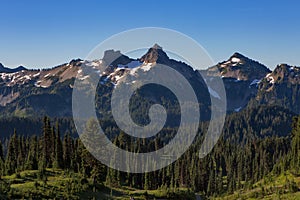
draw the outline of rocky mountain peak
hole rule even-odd
[[[260,82],[257,95],[255,99],[258,103],[263,104],[275,104],[289,109],[296,113],[300,113],[300,108],[299,104],[300,94],[299,86],[300,82],[300,67],[292,66],[285,64],[281,64],[276,66],[276,67],[272,72],[268,73],[264,79]]]
[[[63,107],[70,101],[69,96],[64,96],[66,91],[71,93],[73,87],[72,82],[75,77],[83,71],[78,66],[82,65],[87,68],[100,74],[100,84],[106,87],[117,87],[118,84],[132,84],[150,70],[154,69],[156,63],[164,64],[169,66],[178,71],[192,83],[194,87],[199,89],[201,95],[207,91],[203,81],[193,69],[185,63],[171,59],[168,56],[161,46],[155,44],[139,59],[132,59],[124,55],[120,51],[110,50],[106,51],[102,60],[92,60],[94,61],[76,59],[50,69],[38,70],[27,70],[23,66],[13,69],[8,68],[0,64],[0,80],[2,93],[0,99],[0,107],[9,105],[7,113],[11,107],[17,108],[27,98],[31,98],[28,94],[28,88],[35,88],[34,91],[38,91],[39,95],[35,95],[36,101],[31,104],[34,108],[36,102],[43,98],[53,95],[53,103],[57,96],[67,98]],[[298,87],[300,83],[300,68],[283,64],[278,65],[272,72],[265,66],[241,54],[236,52],[225,61],[219,63],[203,71],[208,77],[206,81],[214,81],[214,77],[222,77],[224,82],[227,99],[227,109],[231,112],[238,112],[247,106],[250,100],[269,104],[276,101],[280,105],[285,103],[287,98],[290,107],[295,106],[300,95]],[[56,87],[57,94],[49,94],[49,91]],[[79,78],[83,81],[89,78],[89,75]],[[217,91],[209,92],[217,98]],[[12,95],[12,88],[18,88]],[[203,94],[200,99],[207,98]],[[70,112],[64,111],[63,115]],[[300,106],[296,110],[300,112]],[[53,113],[51,109],[48,113]],[[57,113],[61,113],[58,109]]]
[[[233,57],[237,58],[244,59],[250,59],[238,52],[235,52],[230,58],[235,58]]]
[[[268,82],[273,84],[276,83],[281,83],[288,82],[294,84],[299,84],[300,82],[300,68],[295,66],[291,66],[287,64],[279,64],[281,65],[277,65],[277,66],[272,73],[267,74],[266,79]]]
[[[299,68],[295,66],[291,66],[287,64],[279,64],[279,66],[278,64],[274,70],[274,73],[280,73],[285,72],[283,73],[287,74],[292,71],[299,69]]]
[[[69,63],[70,65],[75,66],[79,66],[81,61],[82,61],[84,60],[77,58],[79,59],[72,59]]]
[[[162,47],[157,44],[153,44],[155,45],[149,49],[145,55],[143,55],[140,59],[141,62],[148,63],[158,63],[165,64],[169,63],[169,59],[168,55],[164,52]]]
[[[106,65],[117,66],[119,64],[126,64],[132,61],[131,60],[128,56],[123,55],[120,51],[110,50],[108,50],[104,52],[103,61]]]
[[[241,54],[236,52],[227,60],[217,64],[217,65],[212,67],[208,69],[208,75],[213,76],[221,76],[225,78],[234,78],[238,80],[248,80],[252,81],[256,79],[259,80],[266,76],[266,74],[270,73],[270,71],[267,67],[262,64],[247,57]]]
[[[162,51],[162,47],[156,43],[155,43],[152,48],[155,49],[161,49]]]

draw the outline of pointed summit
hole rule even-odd
[[[236,52],[227,60],[219,63],[215,66],[212,67],[208,69],[208,74],[212,76],[221,76],[224,78],[234,78],[238,80],[242,80],[246,81],[247,80],[252,81],[256,79],[256,80],[260,80],[267,75],[270,71],[266,66],[241,54]]]
[[[158,63],[165,64],[169,63],[169,59],[168,55],[164,52],[162,47],[157,44],[154,44],[147,52],[147,53],[140,58],[140,61],[146,63]]]
[[[242,59],[245,58],[249,59],[248,58],[240,53],[236,52],[230,57],[230,58],[234,57]]]
[[[161,49],[162,51],[162,47],[160,46],[156,43],[155,43],[152,48],[155,49]]]
[[[227,61],[234,63],[245,64],[243,63],[251,62],[252,60],[245,56],[240,53],[236,52],[231,56],[230,57]]]

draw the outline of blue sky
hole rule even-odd
[[[6,66],[13,67],[23,65],[29,68],[41,68],[54,66],[68,61],[74,58],[83,58],[99,43],[112,35],[129,29],[143,27],[162,27],[177,30],[193,38],[204,47],[215,61],[221,61],[226,59],[235,52],[239,52],[264,64],[271,68],[280,63],[286,63],[300,66],[300,3],[293,1],[240,0],[228,1],[194,1],[156,0],[146,1],[142,0],[124,1],[54,1],[20,1],[3,0],[0,5],[1,10],[0,15],[0,62]]]

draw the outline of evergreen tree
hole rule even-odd
[[[30,141],[29,148],[29,150],[26,161],[25,168],[29,170],[37,170],[38,168],[38,145],[37,138],[36,136],[32,136],[29,141]]]
[[[17,168],[17,164],[18,148],[18,139],[16,131],[14,129],[14,133],[13,135],[9,140],[7,156],[5,164],[6,168],[8,174],[10,174],[14,173]]]
[[[50,123],[50,119],[48,117],[44,117],[43,137],[42,142],[42,160],[44,160],[46,166],[50,166],[51,162],[51,152],[53,143],[52,138],[52,132]]]
[[[2,177],[5,173],[5,167],[4,160],[3,149],[2,144],[0,139],[0,179],[1,181]],[[1,194],[1,190],[0,192]]]
[[[293,120],[292,138],[291,149],[291,160],[292,168],[298,173],[300,173],[300,117],[295,117]]]
[[[63,162],[64,164],[63,155],[63,151],[61,139],[60,132],[60,130],[59,125],[57,120],[56,125],[56,134],[55,138],[56,142],[55,143],[55,147],[54,151],[55,155],[53,166],[53,167],[58,168],[63,168]]]
[[[3,147],[1,140],[0,141],[0,158],[3,162],[4,158]]]

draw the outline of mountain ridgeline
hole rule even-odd
[[[223,130],[225,137],[231,137],[229,132],[241,125],[236,125],[231,116],[245,125],[235,140],[242,141],[250,137],[247,133],[260,137],[274,135],[288,135],[290,131],[284,127],[290,127],[291,118],[300,113],[300,106],[299,78],[300,68],[283,64],[279,65],[272,71],[262,64],[238,53],[234,53],[228,60],[219,63],[202,71],[207,76],[205,81],[200,74],[187,64],[170,58],[159,45],[155,44],[140,58],[136,59],[130,58],[119,51],[107,50],[102,59],[92,61],[77,59],[50,69],[36,70],[23,69],[11,71],[1,65],[6,72],[0,72],[0,117],[4,118],[19,117],[40,118],[46,115],[52,118],[64,118],[69,120],[72,116],[72,91],[77,75],[82,82],[89,81],[89,75],[81,77],[82,69],[88,69],[95,75],[99,77],[95,106],[100,121],[114,121],[111,111],[111,96],[114,89],[123,85],[132,85],[138,83],[138,78],[147,73],[151,73],[157,64],[166,65],[174,69],[184,76],[192,87],[199,101],[201,121],[206,123],[210,118],[210,108],[211,104],[210,97],[219,99],[218,93],[207,89],[206,82],[213,81],[217,77],[221,77],[224,83],[227,101],[227,113],[230,114],[226,119],[231,126]],[[177,127],[180,121],[180,108],[176,96],[167,88],[152,84],[144,86],[137,90],[131,98],[129,107],[133,121],[144,126],[149,123],[148,112],[152,104],[161,104],[166,108],[168,116],[165,127]],[[13,132],[13,126],[4,125],[0,133],[5,138]],[[70,122],[69,132],[74,133],[74,124]],[[25,135],[30,135],[30,132],[26,131]]]
[[[200,100],[200,104],[203,105],[202,109],[208,111],[210,102],[207,88],[201,76],[185,63],[171,59],[167,55],[160,46],[156,44],[151,48],[140,59],[132,59],[122,54],[118,51],[110,50],[106,51],[103,59],[91,61],[85,61],[78,59],[58,66],[51,69],[35,70],[28,70],[22,66],[15,69],[9,69],[0,64],[0,106],[1,116],[41,116],[45,115],[59,117],[72,117],[71,105],[72,89],[75,78],[82,68],[90,68],[95,70],[101,76],[100,83],[104,87],[110,85],[112,88],[119,84],[130,84],[129,81],[134,77],[152,70],[156,63],[167,65],[178,71],[187,78],[193,87]],[[209,68],[202,72],[212,79],[215,77],[222,77],[225,86],[227,98],[227,108],[228,112],[237,112],[249,106],[250,101],[252,106],[264,105],[275,105],[290,109],[295,113],[299,113],[300,109],[298,104],[300,95],[298,87],[300,80],[298,76],[300,72],[299,67],[289,66],[285,64],[278,65],[273,72],[262,64],[246,57],[238,53],[234,53],[229,59]]]
[[[16,68],[13,69],[5,67],[0,63],[0,73],[12,73],[22,71],[22,70],[26,70],[26,68],[22,66],[20,66]]]
[[[221,77],[224,83],[227,101],[227,123],[231,125],[223,130],[225,137],[231,138],[232,129],[239,129],[239,136],[233,140],[244,141],[252,135],[259,137],[274,135],[288,135],[290,131],[284,127],[290,127],[291,118],[300,113],[300,106],[299,78],[300,68],[283,64],[279,65],[272,71],[262,64],[235,52],[229,59],[202,71],[206,76],[206,80],[204,81],[200,74],[185,63],[170,58],[159,45],[155,44],[140,58],[136,59],[130,58],[119,51],[107,50],[102,59],[90,61],[77,59],[50,69],[36,70],[23,69],[11,71],[1,65],[1,69],[7,70],[0,73],[0,115],[6,122],[0,133],[2,137],[8,137],[13,131],[13,126],[8,126],[6,119],[11,117],[24,118],[40,118],[46,115],[52,118],[64,118],[69,120],[72,116],[72,91],[77,75],[82,82],[89,81],[89,75],[81,77],[82,69],[88,69],[95,75],[99,77],[95,104],[98,116],[104,125],[108,121],[114,121],[111,111],[111,96],[114,89],[123,85],[132,85],[138,83],[138,77],[142,77],[147,73],[151,73],[157,64],[167,65],[183,75],[192,87],[199,101],[201,121],[206,123],[210,118],[210,93],[212,98],[220,98],[217,92],[208,90],[205,81],[213,81],[217,77]],[[131,98],[129,107],[133,121],[144,126],[149,123],[148,112],[152,104],[161,104],[166,108],[168,116],[165,127],[177,127],[180,122],[180,108],[176,96],[167,88],[152,84],[144,86],[137,90]],[[69,132],[75,133],[73,123],[68,121]],[[26,131],[25,135],[30,135],[30,131]],[[233,119],[239,121],[239,123],[234,122]],[[238,128],[242,122],[242,128]]]

